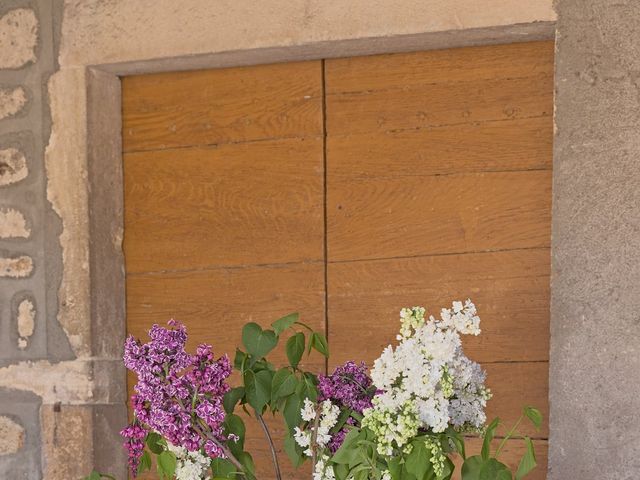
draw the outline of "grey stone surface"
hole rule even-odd
[[[24,444],[17,452],[4,455],[0,455],[0,478],[10,480],[34,480],[42,478],[40,455],[40,427],[39,412],[41,400],[38,396],[27,392],[20,392],[12,390],[0,389],[0,416],[6,416],[21,426],[24,430]]]
[[[554,151],[552,274],[550,404],[550,480],[583,479],[633,480],[640,478],[640,311],[640,105],[640,3],[635,0],[557,0],[556,7],[558,15],[556,65],[556,131]]]

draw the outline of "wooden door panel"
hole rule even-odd
[[[551,169],[552,154],[553,121],[547,116],[510,121],[498,121],[381,133],[377,132],[348,135],[332,135],[327,138],[328,176],[330,180],[343,180],[377,178],[403,178],[421,176],[485,172]]]
[[[128,272],[177,271],[217,267],[313,261],[323,261],[324,251],[323,203],[323,172],[322,139],[314,138],[283,139],[208,147],[156,151],[125,154],[125,249]]]
[[[333,59],[326,62],[326,90],[328,94],[341,93],[369,92],[379,90],[394,90],[438,84],[450,85],[459,82],[475,82],[480,85],[487,81],[502,79],[546,77],[554,75],[554,43],[548,41],[532,42],[426,51],[407,53]]]
[[[327,227],[329,332],[333,366],[353,358],[375,359],[386,345],[393,342],[398,326],[398,310],[404,306],[423,305],[433,308],[445,306],[453,299],[470,297],[476,302],[482,321],[483,335],[464,340],[466,353],[485,366],[494,396],[487,409],[489,417],[499,415],[507,425],[516,421],[525,403],[541,408],[546,420],[540,432],[527,425],[523,430],[539,439],[540,468],[533,477],[545,479],[548,427],[549,271],[553,109],[553,42],[534,43],[330,60],[326,61],[327,115]],[[504,459],[516,463],[522,444],[510,441]]]
[[[286,137],[302,137],[322,134],[322,84],[321,61],[294,63],[147,75],[127,77],[123,81],[123,146],[124,152],[237,142]]]
[[[550,246],[551,171],[537,170],[406,177],[380,177],[361,179],[328,179],[328,260],[338,261],[501,250],[546,247]]]
[[[400,90],[392,92],[384,90],[362,93],[352,93],[332,94],[327,96],[327,129],[329,134],[348,134],[372,132],[382,132],[489,121],[503,121],[553,115],[553,102],[548,93],[553,87],[553,76],[541,77],[491,80],[482,85],[474,81],[457,83],[449,85],[439,84],[413,89]]]
[[[469,357],[479,362],[546,361],[549,357],[549,275],[550,271],[549,250],[545,248],[511,251],[338,263],[329,264],[329,293],[330,342],[332,349],[331,365],[335,366],[353,358],[360,358],[371,363],[388,343],[393,343],[399,327],[399,309],[406,306],[425,305],[436,317],[441,307],[449,307],[452,300],[470,297],[476,303],[481,319],[482,335],[464,337],[465,350]],[[358,334],[354,341],[352,334],[355,330]]]

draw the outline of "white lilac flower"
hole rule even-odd
[[[332,466],[328,464],[329,456],[323,455],[318,459],[314,468],[313,475],[313,480],[335,480],[335,474],[334,470]]]
[[[363,425],[371,429],[377,436],[379,454],[391,455],[394,449],[403,449],[419,429],[435,433],[443,432],[451,425],[461,430],[479,428],[486,420],[484,409],[490,394],[484,385],[485,375],[478,364],[468,359],[463,353],[460,334],[478,335],[480,331],[475,305],[468,299],[466,302],[453,302],[452,309],[443,309],[439,321],[432,316],[426,322],[424,307],[405,308],[401,312],[401,327],[397,347],[388,346],[374,364],[371,375],[375,387],[383,392],[373,399],[373,407],[364,411]]]
[[[167,449],[176,456],[176,465],[175,476],[176,480],[209,480],[209,476],[207,475],[211,460],[198,451],[189,452],[184,448],[167,442]]]
[[[315,432],[315,445],[319,448],[325,448],[331,439],[330,430],[336,425],[340,411],[338,406],[333,404],[330,400],[325,400],[320,405],[320,414],[317,425],[317,432]],[[311,443],[315,428],[315,424],[316,410],[314,405],[309,399],[305,399],[304,406],[301,411],[302,419],[308,422],[308,430],[303,430],[296,426],[294,433],[294,438],[297,444],[304,449],[304,454],[310,457],[312,456]],[[313,415],[310,414],[313,410]]]
[[[314,420],[316,413],[315,409],[315,405],[309,398],[305,398],[304,402],[304,406],[301,411],[301,416],[303,421],[309,422]]]

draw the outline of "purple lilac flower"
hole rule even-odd
[[[318,387],[319,395],[318,401],[320,402],[328,399],[342,408],[348,408],[362,414],[363,410],[372,406],[373,391],[371,391],[372,381],[368,374],[366,365],[362,363],[359,365],[352,361],[348,361],[342,366],[337,367],[332,375],[326,376],[320,374]]]
[[[371,407],[375,390],[372,386],[372,381],[368,374],[366,365],[362,363],[358,365],[352,361],[348,361],[342,366],[337,367],[332,375],[326,376],[320,374],[318,386],[319,395],[318,402],[328,400],[339,406],[342,410],[347,409],[361,414],[364,409]],[[348,431],[346,427],[339,431],[333,436],[328,445],[332,453],[336,452],[343,442]],[[350,416],[347,421],[348,425],[355,425],[355,420]]]
[[[212,458],[224,456],[222,449],[215,443],[227,441],[223,433],[224,411],[223,396],[230,388],[226,381],[231,372],[231,363],[226,355],[216,359],[210,345],[199,345],[194,356],[185,351],[187,336],[185,326],[171,319],[168,329],[154,324],[149,332],[150,342],[142,344],[131,336],[125,342],[124,362],[126,367],[136,373],[138,377],[131,400],[137,424],[123,429],[123,436],[129,439],[130,466],[135,477],[138,462],[143,450],[144,434],[141,448],[137,437],[129,438],[134,434],[146,433],[145,429],[157,432],[174,445],[183,447],[190,451],[204,449]]]
[[[144,449],[144,442],[146,435],[146,431],[138,424],[134,423],[129,425],[119,433],[125,438],[124,447],[128,452],[128,462],[130,470],[135,477],[137,473],[139,461]]]

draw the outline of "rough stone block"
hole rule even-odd
[[[35,13],[32,9],[21,8],[10,11],[0,18],[0,69],[13,69],[20,68],[31,62],[36,61],[36,49],[38,38],[38,21]]]
[[[22,349],[26,348],[30,339],[33,334],[35,329],[36,311],[34,303],[32,299],[26,298],[18,303],[16,319],[17,327],[19,337],[18,342],[18,347]]]
[[[30,228],[28,228],[26,220],[24,216],[20,211],[11,208],[3,209],[0,208],[0,239],[19,238],[28,238],[30,234]]]
[[[17,87],[13,88],[9,87],[10,88],[0,88],[0,120],[14,116],[24,109],[28,99],[26,90],[22,87]]]
[[[44,456],[46,460],[44,467],[44,479],[77,479],[82,478],[91,472],[93,460],[93,415],[92,406],[43,405],[41,412]]]
[[[28,173],[27,161],[23,152],[16,148],[0,149],[0,187],[16,183],[27,177]]]
[[[40,421],[39,414],[41,399],[37,396],[28,392],[0,388],[0,478],[10,480],[18,479],[33,480],[42,479],[40,445]]]
[[[5,455],[17,453],[24,445],[25,437],[25,430],[16,420],[9,416],[4,415],[0,415],[0,455]]]
[[[25,278],[31,275],[34,266],[32,258],[26,255],[23,255],[12,257],[0,254],[0,278],[4,277],[13,278]]]

